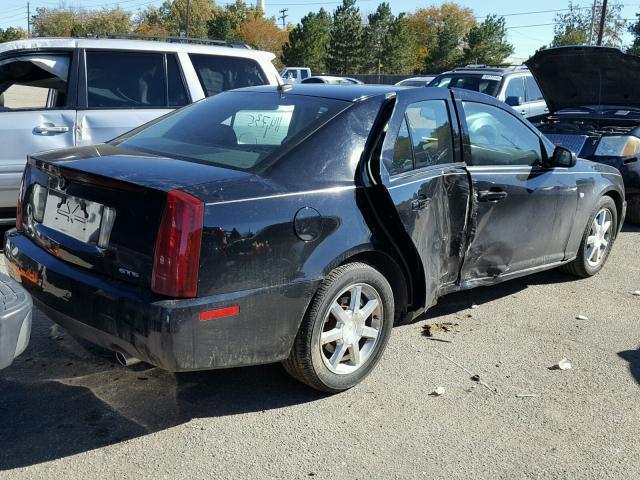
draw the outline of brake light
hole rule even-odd
[[[198,270],[202,235],[204,207],[203,202],[190,194],[177,190],[167,192],[167,199],[156,241],[151,289],[156,293],[174,297],[195,297],[197,293]]]
[[[16,214],[16,227],[17,231],[22,232],[23,230],[23,208],[24,190],[24,186],[27,168],[26,165],[21,179],[19,190],[18,200]]]

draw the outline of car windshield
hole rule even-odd
[[[271,155],[312,131],[349,106],[350,102],[326,98],[275,93],[238,91],[226,92],[184,108],[159,120],[114,140],[114,144],[126,149],[241,170],[254,170],[266,161]]]
[[[433,87],[456,88],[471,90],[493,96],[497,95],[498,90],[501,80],[500,75],[482,74],[447,74],[438,77],[429,85]]]

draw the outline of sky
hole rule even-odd
[[[461,0],[456,3],[472,9],[479,20],[490,14],[496,14],[505,16],[508,32],[508,38],[515,48],[514,57],[527,57],[535,52],[542,45],[549,44],[553,36],[553,20],[557,10],[566,9],[567,2],[563,0],[537,0],[533,2],[526,2],[510,0]],[[279,17],[281,9],[288,8],[286,21],[296,24],[308,11],[317,11],[322,7],[332,11],[342,0],[265,0],[267,17]],[[0,0],[0,28],[11,26],[19,26],[26,28],[27,0]],[[120,6],[126,10],[135,11],[149,5],[160,5],[163,0],[67,0],[65,5],[85,7],[89,9]],[[418,8],[443,3],[443,1],[390,0],[393,13],[411,12]],[[636,13],[640,11],[640,0],[630,1],[609,2],[623,4],[622,17],[628,19],[634,19]],[[375,10],[381,0],[358,0],[360,11],[365,15]],[[29,0],[32,10],[38,7],[55,7],[60,5],[60,0]],[[574,0],[575,5],[590,6],[593,2],[589,0]],[[630,35],[625,34],[625,43],[631,43]],[[223,0],[216,0],[218,6],[229,2]],[[255,0],[248,0],[247,3],[255,3]]]

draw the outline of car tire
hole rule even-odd
[[[594,275],[600,271],[606,262],[614,243],[616,237],[618,221],[616,205],[612,198],[608,196],[603,196],[599,200],[590,216],[583,234],[577,256],[573,261],[560,267],[565,272],[580,277],[586,278]],[[607,231],[598,230],[598,225],[603,225],[603,223],[609,222]],[[606,245],[601,244],[606,240]]]
[[[363,380],[379,361],[386,347],[394,321],[394,304],[392,288],[384,276],[377,270],[367,264],[356,262],[337,267],[325,278],[314,297],[302,322],[289,357],[283,364],[288,373],[298,380],[318,390],[330,393],[336,393],[349,389]]]
[[[629,223],[640,226],[640,193],[635,195],[629,195],[627,198],[627,212],[626,219]]]

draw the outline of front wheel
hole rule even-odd
[[[337,267],[327,276],[313,299],[295,340],[290,356],[283,363],[286,370],[296,379],[316,389],[331,393],[336,393],[352,387],[364,379],[377,364],[386,346],[394,320],[393,292],[389,283],[381,273],[367,264],[356,262]]]
[[[600,198],[590,217],[587,225],[583,234],[582,241],[576,259],[561,268],[566,272],[581,277],[589,277],[594,275],[602,269],[607,260],[614,242],[617,230],[617,212],[615,203],[611,197],[605,196]]]

